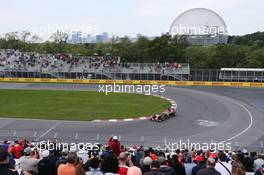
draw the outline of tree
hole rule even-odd
[[[19,47],[20,41],[18,37],[18,32],[9,32],[11,33],[6,33],[5,36],[6,45],[5,45],[7,49],[19,49]]]
[[[30,40],[31,43],[40,43],[44,40],[42,38],[37,35],[33,35]]]
[[[27,29],[26,31],[22,31],[20,34],[21,38],[20,36],[22,42],[25,43],[27,42],[27,40],[31,34]]]
[[[57,31],[57,32],[53,34],[50,38],[57,44],[57,47],[58,53],[63,53],[65,50],[64,49],[66,45],[69,35],[68,33],[64,33],[60,31]]]

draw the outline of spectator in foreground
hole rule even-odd
[[[143,174],[144,175],[166,175],[158,170],[160,170],[160,163],[157,161],[153,161],[151,165],[151,171]]]
[[[257,170],[261,168],[264,164],[264,155],[257,155],[257,159],[255,160],[254,161],[254,166],[255,170]]]
[[[174,170],[174,173],[178,175],[186,175],[185,169],[184,165],[180,162],[179,163],[179,159],[178,155],[173,155],[172,158],[173,164],[172,166]]]
[[[115,156],[118,157],[121,151],[120,149],[121,145],[119,141],[117,136],[114,136],[110,138],[108,142],[109,150],[113,150]]]
[[[218,162],[216,164],[215,169],[223,175],[230,175],[232,170],[232,166],[231,164],[226,162],[227,161],[227,157],[225,153],[223,151],[219,151],[218,156]]]
[[[196,175],[199,170],[202,169],[206,168],[206,162],[204,158],[203,160],[197,161],[196,160],[197,165],[196,166],[192,168],[192,172],[191,175]]]
[[[142,175],[142,173],[140,169],[141,168],[135,167],[137,166],[133,166],[129,168],[127,174],[128,175]]]
[[[95,157],[92,159],[91,159],[89,163],[90,163],[90,169],[87,173],[86,171],[86,175],[103,175],[103,174],[100,169],[99,166],[100,166],[100,162],[99,158]]]
[[[149,148],[150,156],[151,157],[153,161],[157,161],[158,159],[158,157],[153,149],[154,148]]]
[[[58,166],[58,170],[57,174],[60,175],[76,175],[76,167],[78,163],[78,158],[77,154],[73,152],[69,152],[68,156],[67,157],[67,163],[65,164],[60,164],[59,168]]]
[[[207,159],[206,168],[202,169],[197,172],[197,175],[221,175],[221,173],[216,170],[215,167],[216,163],[215,159],[211,158],[209,158]]]
[[[9,166],[8,152],[6,151],[2,148],[0,148],[0,175],[18,175],[18,172],[14,169],[10,169]]]
[[[129,167],[130,167],[134,165],[133,164],[131,160],[131,155],[126,154],[128,153],[122,152],[121,152],[119,156],[119,172],[117,172],[121,175],[127,175],[127,174]],[[129,166],[128,168],[127,163]]]
[[[163,156],[159,157],[158,156],[158,161],[160,164],[160,170],[159,171],[164,173],[166,175],[174,175],[174,169],[166,164],[166,160],[165,157],[161,157]]]
[[[41,155],[42,155],[43,159],[39,161],[38,165],[38,169],[39,175],[54,175],[55,173],[55,167],[53,163],[50,159],[49,154],[50,156],[50,152],[48,150],[44,150]]]
[[[245,175],[246,174],[245,169],[242,163],[238,161],[234,161],[232,164],[232,175]]]
[[[19,159],[21,171],[24,172],[28,172],[32,174],[38,174],[38,164],[40,160],[35,158],[33,158],[32,153],[32,151],[30,147],[26,147],[24,150],[24,156],[23,156]]]
[[[258,169],[255,173],[255,175],[264,175],[264,166],[263,164],[262,168]]]
[[[55,163],[55,174],[57,175],[57,172],[59,171],[57,171],[59,166],[62,164],[66,164],[67,162],[68,149],[67,151],[65,150],[63,150],[60,157],[59,158]]]
[[[148,156],[144,158],[143,161],[143,167],[142,165],[141,170],[143,174],[152,170],[151,169],[150,167],[152,163],[152,161],[151,157]]]
[[[118,160],[115,156],[111,155],[106,158],[104,160],[102,164],[102,169],[105,175],[120,175],[118,174],[119,168],[119,164]]]

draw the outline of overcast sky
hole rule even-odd
[[[199,7],[208,8],[213,10],[223,17],[228,27],[229,33],[238,35],[250,33],[258,31],[264,31],[264,4],[263,0],[0,0],[0,34],[13,31],[19,31],[28,29],[33,31],[46,32],[51,31],[57,28],[71,28],[69,29],[81,28],[87,32],[96,33],[108,32],[108,33],[121,36],[125,35],[134,36],[139,33],[150,36],[157,36],[168,31],[171,24],[177,16],[186,10]]]

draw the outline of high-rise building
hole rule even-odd
[[[78,32],[74,31],[73,31],[71,36],[70,43],[77,44],[78,43],[82,43],[83,42],[82,33],[81,31],[76,31]]]
[[[103,42],[109,42],[109,34],[106,32],[105,32],[102,34],[102,38]]]
[[[102,43],[103,41],[103,35],[96,35],[96,43]]]

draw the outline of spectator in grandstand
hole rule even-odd
[[[221,175],[221,173],[216,170],[215,167],[216,163],[215,159],[210,157],[210,158],[207,159],[206,168],[202,169],[197,172],[197,175]]]
[[[44,150],[41,154],[41,155],[43,159],[39,161],[38,165],[38,169],[39,175],[55,175],[55,165],[50,158],[50,152],[48,150]]]
[[[24,171],[26,172],[38,174],[38,168],[37,166],[40,160],[32,157],[32,151],[30,147],[26,147],[24,150],[24,155],[19,159],[20,167],[21,171],[24,172]]]
[[[226,154],[222,151],[219,151],[218,156],[218,160],[216,164],[215,169],[223,175],[230,175],[232,170],[232,165],[229,163],[227,163],[227,158]]]
[[[149,172],[144,173],[143,175],[166,175],[164,173],[159,171],[160,169],[160,163],[157,161],[152,161],[151,166],[151,171]]]
[[[118,173],[121,175],[127,175],[127,174],[129,167],[132,167],[133,165],[131,158],[131,155],[130,154],[125,152],[121,152],[119,156],[119,169]],[[127,166],[128,165],[130,166]]]
[[[113,151],[115,156],[118,157],[121,151],[120,149],[121,145],[119,141],[117,136],[114,136],[110,138],[108,142],[109,150],[112,150]]]
[[[9,166],[9,160],[8,156],[9,158],[8,152],[1,147],[0,150],[0,175],[18,175],[18,173],[15,169],[11,169]]]
[[[57,174],[60,175],[76,175],[77,170],[76,167],[78,163],[79,159],[76,153],[74,152],[69,152],[68,156],[67,157],[67,163],[65,164],[60,164],[60,166],[58,168]]]
[[[103,160],[102,166],[102,170],[104,174],[105,175],[120,175],[118,174],[119,168],[119,164],[118,160],[115,156],[111,155],[109,156]]]
[[[177,156],[176,154],[172,156],[172,160],[173,162],[172,166],[174,170],[174,172],[178,175],[186,175],[185,169],[184,165],[180,162],[179,163],[179,159],[178,154]]]
[[[245,169],[242,163],[238,161],[234,161],[232,164],[232,175],[245,175],[246,174]]]
[[[100,159],[96,157],[95,157],[91,159],[89,163],[90,165],[89,171],[86,172],[86,175],[103,175],[103,173],[101,171],[99,165],[100,167]]]

